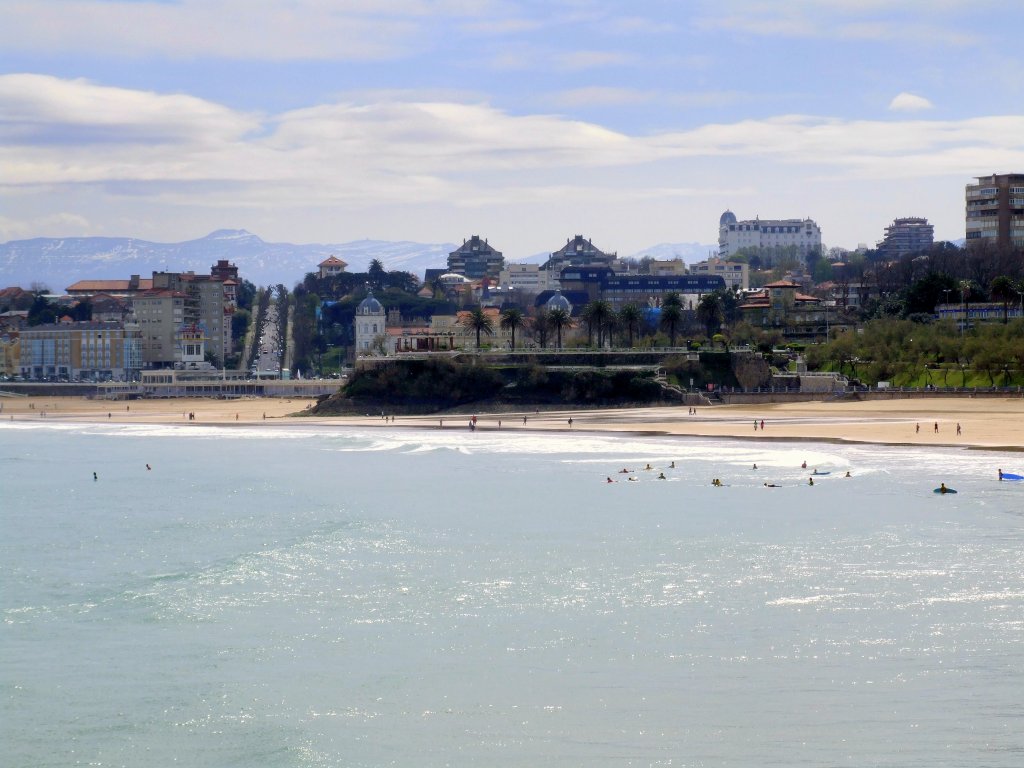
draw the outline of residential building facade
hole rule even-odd
[[[567,240],[567,244],[557,251],[553,252],[547,261],[541,266],[542,270],[548,273],[548,288],[557,288],[562,270],[568,267],[597,266],[605,267],[610,269],[617,258],[617,252],[607,253],[595,247],[590,240],[585,238],[581,234]]]
[[[20,333],[15,332],[0,334],[0,378],[5,379],[11,378],[20,374]]]
[[[990,244],[999,248],[1024,247],[1024,174],[993,174],[989,176],[976,177],[976,183],[966,185],[966,242],[968,246]]]
[[[320,278],[327,278],[336,276],[344,272],[347,267],[347,263],[332,255],[318,264],[318,273]]]
[[[475,280],[487,278],[497,281],[504,266],[503,253],[491,247],[486,239],[481,239],[478,235],[474,235],[468,240],[464,240],[463,245],[448,254],[448,271]]]
[[[894,258],[928,251],[934,243],[934,228],[926,218],[912,217],[895,219],[891,224],[886,227],[884,239],[877,244],[877,249],[884,252],[887,257]]]
[[[739,290],[747,290],[749,286],[749,265],[744,262],[733,262],[711,257],[704,261],[695,263],[690,268],[690,274],[701,276],[717,275],[721,277],[727,287],[734,291]]]
[[[696,303],[702,295],[726,287],[721,275],[694,275],[672,276],[643,275],[634,273],[617,274],[607,267],[570,267],[562,270],[559,282],[563,291],[571,295],[577,293],[586,295],[586,301],[605,300],[617,311],[627,304],[635,304],[642,307],[657,307],[665,295],[672,292],[680,294],[686,306]]]
[[[37,380],[96,381],[114,380],[137,381],[142,364],[140,331],[135,324],[120,325],[86,322],[49,324],[31,327],[21,331],[19,368],[22,378]]]
[[[719,237],[719,257],[726,260],[742,250],[755,250],[769,263],[782,256],[791,253],[804,264],[811,253],[821,253],[822,243],[820,227],[810,218],[773,220],[769,219],[738,220],[731,211],[725,211],[720,218]]]
[[[745,321],[756,327],[780,329],[786,337],[809,338],[827,335],[830,324],[835,325],[834,310],[824,304],[819,298],[801,293],[799,284],[789,281],[778,281],[765,285],[762,289],[749,293],[739,306]]]
[[[386,315],[383,305],[373,296],[371,291],[360,303],[357,307],[354,322],[355,347],[357,356],[365,356],[373,354],[376,348],[378,338],[384,339],[386,332]]]

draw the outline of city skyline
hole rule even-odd
[[[728,208],[741,219],[810,217],[820,225],[825,246],[875,245],[894,218],[921,215],[934,224],[936,240],[964,238],[964,188],[978,175],[1024,171],[1024,64],[1013,36],[1024,24],[1024,9],[993,0],[792,0],[775,3],[741,0],[619,3],[567,0],[545,3],[487,0],[398,0],[388,3],[306,0],[260,5],[218,0],[167,2],[127,0],[9,2],[0,36],[0,241],[42,237],[125,236],[167,242],[198,238],[217,228],[244,228],[280,242],[340,242],[369,239],[451,242],[475,234],[488,237],[513,261],[542,252],[573,234],[583,234],[600,247],[630,254],[657,242],[717,242],[719,215]]]

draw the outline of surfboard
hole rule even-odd
[[[1019,474],[1009,473],[1002,473],[1002,480],[1008,480],[1015,481],[1024,480],[1024,476]]]
[[[831,474],[831,472],[829,471],[815,471],[811,474],[814,476],[822,476]]]
[[[932,491],[937,494],[955,494],[958,492],[954,489],[947,487],[944,492],[942,488],[936,488]]]

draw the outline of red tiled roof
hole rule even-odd
[[[784,280],[780,280],[772,283],[766,284],[763,288],[796,288],[800,286],[793,282]]]
[[[81,280],[66,288],[66,292],[104,292],[104,293],[117,291],[122,292],[132,290],[131,284],[131,280]],[[137,290],[143,291],[152,289],[152,278],[138,280]]]
[[[348,262],[343,261],[332,255],[326,259],[318,264],[319,267],[328,266],[339,266],[346,267]]]

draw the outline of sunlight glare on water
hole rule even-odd
[[[209,428],[45,425],[0,427],[3,629],[0,664],[4,695],[0,718],[6,765],[371,766],[1019,766],[1024,763],[1024,517],[1024,484],[996,483],[995,468],[1021,469],[1020,455],[977,451],[609,436],[389,429]],[[931,493],[941,481],[960,492],[953,497]]]

